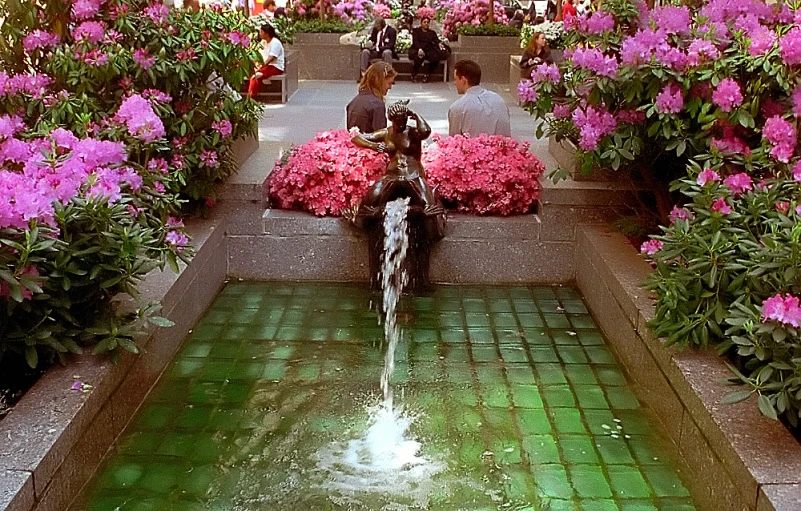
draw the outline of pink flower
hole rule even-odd
[[[797,205],[795,209],[795,212],[797,216],[801,216],[801,205]]]
[[[681,88],[675,84],[667,84],[656,97],[655,102],[657,110],[661,113],[679,113],[683,108],[684,100]]]
[[[147,169],[152,172],[156,172],[165,175],[168,173],[168,165],[166,161],[162,158],[152,158],[147,165]]]
[[[641,245],[640,252],[646,255],[651,256],[661,250],[663,246],[663,242],[656,240],[652,239],[645,242]]]
[[[23,38],[23,47],[26,52],[30,52],[36,49],[56,46],[60,44],[60,36],[56,34],[53,34],[39,30],[35,30]]]
[[[532,70],[531,78],[536,83],[547,81],[552,83],[557,84],[561,81],[561,74],[558,65],[554,64],[542,63]]]
[[[751,150],[743,140],[738,137],[732,135],[719,139],[713,137],[710,141],[710,147],[714,148],[722,152],[727,153],[740,154],[747,155],[751,154]]]
[[[704,169],[706,170],[701,171],[698,176],[696,181],[699,186],[704,186],[710,182],[716,182],[720,180],[720,177],[718,173],[714,171],[709,169]]]
[[[520,102],[524,104],[528,103],[532,103],[538,100],[538,93],[536,89],[535,84],[532,80],[521,80],[518,85],[518,95]]]
[[[138,137],[146,142],[151,142],[165,135],[165,131],[162,121],[155,113],[150,102],[146,99],[139,95],[133,95],[124,100],[119,109],[115,117],[119,121],[125,123],[131,135]]]
[[[214,168],[219,165],[218,160],[217,161],[218,156],[216,152],[212,150],[206,150],[201,152],[199,158],[202,165],[207,167]]]
[[[87,19],[96,16],[100,8],[104,2],[104,0],[76,0],[72,8],[72,15],[73,19],[78,20]]]
[[[699,39],[695,39],[690,44],[688,48],[688,61],[690,65],[696,66],[703,62],[716,60],[719,55],[719,51],[715,45],[710,41]]]
[[[771,155],[778,160],[782,162],[787,163],[794,153],[797,142],[796,132],[794,126],[779,116],[774,116],[767,120],[762,130],[763,136],[773,147],[771,151]]]
[[[625,110],[621,110],[616,113],[616,116],[618,123],[625,124],[638,124],[643,122],[646,118],[646,112],[633,109],[627,109]]]
[[[756,29],[751,31],[749,35],[751,40],[749,47],[749,53],[753,56],[763,55],[772,49],[777,39],[776,33],[771,30],[760,26]]]
[[[658,29],[668,34],[681,33],[686,32],[690,26],[690,12],[688,7],[684,6],[680,7],[668,5],[667,6],[654,8],[651,15]]]
[[[612,15],[604,11],[599,10],[591,14],[584,24],[584,31],[590,34],[601,34],[606,31],[614,30],[615,24],[615,20]]]
[[[801,326],[801,307],[799,307],[799,298],[788,293],[783,298],[780,293],[764,300],[762,307],[762,321],[765,322],[772,320],[776,321],[784,325],[789,325],[798,328]]]
[[[212,123],[211,127],[220,133],[221,137],[227,137],[231,135],[233,130],[231,122],[227,120],[223,120]]]
[[[793,166],[792,170],[792,174],[794,181],[799,182],[801,182],[801,160],[800,160]]]
[[[670,223],[673,224],[680,220],[691,221],[692,217],[691,213],[685,208],[680,208],[674,205],[674,206],[669,215]]]
[[[781,38],[779,42],[779,45],[782,58],[785,64],[789,66],[795,65],[801,63],[801,28],[797,27],[794,27]]]
[[[141,48],[134,50],[132,55],[133,61],[137,64],[144,69],[148,69],[154,65],[155,61],[155,57],[149,55],[146,49]]]
[[[579,130],[580,135],[579,146],[586,151],[592,151],[596,150],[601,139],[606,136],[614,132],[617,127],[617,120],[614,115],[608,112],[602,107],[595,108],[591,106],[587,106],[584,110],[580,108],[575,109],[572,113],[572,119],[574,124]]]
[[[238,31],[234,31],[227,34],[226,37],[230,42],[236,46],[239,46],[243,48],[249,48],[251,43],[251,39],[248,35]]]
[[[735,195],[738,195],[752,189],[753,183],[751,178],[747,173],[741,172],[742,173],[732,174],[724,179],[723,184],[729,188]]]
[[[170,230],[165,237],[165,241],[175,248],[179,252],[183,251],[187,245],[189,241],[187,236],[175,230]]]
[[[712,94],[712,102],[725,112],[731,112],[733,108],[739,107],[742,104],[743,98],[739,84],[731,78],[725,78],[719,82]]]
[[[728,203],[726,202],[724,198],[718,198],[712,203],[711,210],[714,213],[719,213],[722,215],[726,215],[731,214],[732,210]]]
[[[613,78],[617,75],[618,67],[618,62],[615,56],[605,56],[602,51],[596,48],[577,48],[571,52],[568,50],[565,55],[566,58],[570,58],[575,66],[579,68],[585,68],[593,71],[599,75]]]
[[[566,104],[560,104],[558,103],[553,105],[553,114],[555,118],[559,119],[566,118],[570,117],[571,113],[570,107]]]
[[[93,21],[86,21],[77,26],[72,32],[72,34],[76,41],[81,42],[98,43],[104,39],[105,33],[105,25],[99,22]]]
[[[790,205],[787,201],[776,202],[775,206],[778,211],[785,215],[789,212]]]
[[[169,9],[162,4],[154,4],[144,9],[143,15],[148,18],[154,23],[160,25],[165,23],[170,14]]]

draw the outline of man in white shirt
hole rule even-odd
[[[257,94],[262,80],[268,79],[272,76],[283,74],[285,67],[285,58],[284,49],[280,41],[276,35],[276,31],[274,27],[268,23],[261,26],[259,34],[264,46],[262,50],[262,56],[264,59],[264,64],[251,78],[248,90],[248,94],[251,98]]]
[[[460,60],[454,66],[454,84],[458,93],[464,95],[450,107],[448,112],[449,128],[449,135],[466,134],[476,136],[483,133],[491,135],[500,135],[511,137],[511,127],[509,110],[504,100],[497,94],[480,87],[481,73],[481,68],[476,62],[469,60]]]

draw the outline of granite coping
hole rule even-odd
[[[653,297],[639,286],[651,272],[651,268],[620,233],[613,233],[600,226],[579,226],[576,254],[591,258],[602,280],[624,312],[630,328],[648,348],[682,403],[686,415],[701,432],[705,440],[738,488],[747,509],[787,511],[801,509],[801,446],[782,423],[767,418],[758,411],[755,397],[733,405],[724,404],[720,401],[733,389],[723,381],[731,375],[723,359],[710,350],[702,351],[689,349],[681,351],[665,347],[664,341],[651,335],[645,322],[654,315]]]
[[[218,249],[224,241],[221,219],[189,221],[186,230],[191,236],[197,253],[191,265],[181,264],[178,275],[168,270],[149,273],[140,286],[142,302],[162,301],[162,315],[174,321],[177,327],[162,329],[149,328],[149,337],[141,343],[146,353],[137,357],[122,353],[119,363],[113,364],[108,357],[87,355],[72,357],[68,366],[58,365],[50,369],[23,397],[0,423],[0,473],[5,474],[0,479],[0,510],[27,511],[31,509],[51,509],[50,504],[40,504],[43,497],[50,497],[49,485],[66,460],[75,456],[73,449],[82,442],[86,444],[84,434],[90,430],[103,410],[113,425],[114,436],[120,433],[141,401],[132,405],[127,416],[112,417],[110,403],[116,396],[118,387],[136,362],[145,363],[159,374],[169,360],[147,362],[148,355],[157,356],[164,337],[181,340],[197,318],[185,318],[186,312],[198,317],[207,304],[200,304],[194,296],[187,300],[184,291],[199,282],[201,273],[204,279],[210,279],[209,265],[225,265],[205,249]],[[70,388],[76,378],[92,386],[85,391],[75,391]],[[72,496],[58,496],[59,501],[69,502]],[[111,438],[99,442],[109,448]],[[72,486],[80,486],[87,481],[73,482]],[[184,302],[192,302],[193,307],[187,309]],[[220,274],[220,285],[225,276]]]

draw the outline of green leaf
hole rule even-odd
[[[759,410],[767,417],[772,419],[777,420],[777,413],[769,398],[765,395],[761,394],[760,393],[758,401]]]
[[[27,364],[32,368],[36,368],[38,364],[38,352],[34,346],[28,346],[25,351],[25,356]]]
[[[156,326],[165,328],[174,326],[175,324],[174,322],[166,318],[159,316],[150,316],[147,321]]]
[[[726,404],[732,404],[737,403],[743,401],[747,399],[752,395],[753,391],[751,390],[740,390],[729,393],[721,399],[721,403]]]

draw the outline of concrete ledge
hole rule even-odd
[[[522,56],[520,55],[511,55],[509,59],[509,91],[513,96],[517,97],[518,86],[521,81],[525,79],[520,64]]]
[[[694,495],[708,508],[718,510],[796,511],[801,508],[801,446],[782,424],[760,415],[754,398],[734,405],[721,404],[721,399],[733,388],[720,382],[730,375],[723,359],[710,351],[677,351],[665,347],[660,339],[654,338],[646,324],[653,315],[653,304],[648,294],[638,286],[650,272],[648,264],[640,258],[622,235],[594,226],[579,226],[576,244],[576,281],[609,342],[640,389],[642,396],[654,409],[681,453],[688,461]]]
[[[452,46],[453,52],[452,57],[454,62],[465,59],[473,60],[481,66],[482,74],[482,82],[489,83],[506,83],[509,78],[509,70],[508,66],[510,55],[521,53],[519,37],[481,36],[467,36],[459,35],[458,44]],[[516,88],[511,92],[516,93]]]
[[[298,52],[298,76],[300,80],[355,80],[359,74],[354,75],[354,68],[358,73],[359,65],[359,48],[354,45],[340,45],[339,40],[343,34],[307,33],[297,33],[291,49]]]
[[[127,424],[189,331],[222,286],[225,276],[225,246],[224,229],[217,221],[188,222],[187,229],[198,252],[191,266],[183,265],[178,275],[167,272],[151,272],[140,286],[143,301],[162,301],[162,314],[176,323],[174,327],[154,330],[143,344],[143,354],[136,356],[123,354],[118,364],[112,364],[107,357],[78,356],[66,367],[58,366],[46,373],[0,424],[0,493],[0,509],[17,511],[40,510],[63,511],[90,478],[115,439]],[[70,391],[74,374],[93,387],[87,392]]]
[[[430,271],[432,281],[456,283],[563,283],[571,280],[573,275],[573,253],[572,244],[541,239],[541,222],[537,214],[508,217],[479,217],[455,214],[448,217],[446,237],[433,247]],[[236,235],[230,237],[228,246],[229,276],[257,280],[288,280],[367,281],[367,241],[362,233],[340,218],[319,218],[307,213],[283,210],[266,210],[263,215],[261,232],[256,235]]]

